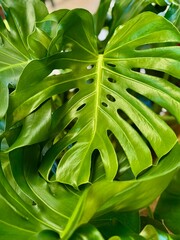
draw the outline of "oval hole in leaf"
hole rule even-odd
[[[94,68],[94,65],[92,64],[90,65],[89,66],[88,64],[87,69],[90,70]]]
[[[76,111],[80,111],[81,110],[86,106],[85,102],[84,104],[80,105],[77,109]]]
[[[106,94],[108,95],[106,96],[109,101],[114,102],[117,100],[110,94]]]
[[[112,83],[116,83],[116,80],[110,77],[108,77],[108,81]]]
[[[94,79],[92,78],[87,80],[86,79],[86,84],[90,84],[94,82]]]
[[[116,65],[112,63],[107,63],[107,66],[114,67],[112,68],[116,67]]]
[[[101,106],[108,107],[108,104],[104,102],[100,103],[103,105]]]
[[[141,45],[136,47],[135,50],[139,51],[151,49],[156,48],[161,48],[171,46],[175,46],[179,43],[177,42],[164,42],[162,43],[153,43]]]
[[[141,74],[144,74],[156,77],[163,78],[164,76],[164,72],[156,70],[146,69],[142,68],[144,69],[137,68],[134,68],[130,69],[134,72],[137,72]]]
[[[66,74],[71,72],[73,70],[69,68],[65,68],[67,69],[55,69],[47,76],[52,76],[62,74]]]

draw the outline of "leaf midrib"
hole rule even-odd
[[[99,54],[97,62],[96,71],[97,69],[96,88],[95,101],[94,108],[95,110],[94,115],[94,119],[91,121],[94,123],[92,123],[94,127],[93,128],[94,130],[92,134],[91,138],[89,142],[89,146],[84,153],[84,156],[86,156],[89,151],[90,148],[94,139],[96,134],[97,134],[98,118],[100,106],[101,92],[101,87],[102,71],[103,59],[103,55],[101,54]],[[82,166],[82,161],[81,164]]]

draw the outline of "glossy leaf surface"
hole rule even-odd
[[[176,224],[180,222],[180,190],[179,186],[180,180],[180,169],[176,174],[174,178],[166,190],[162,195],[158,203],[155,214],[156,214],[157,219],[158,219],[164,222],[165,226],[173,233],[179,235],[180,235],[180,229],[178,224]]]
[[[151,225],[147,225],[142,231],[140,235],[144,237],[144,239],[151,240],[149,239],[165,240],[172,240],[174,239],[173,236],[172,236],[167,233],[165,233],[161,231],[156,229],[152,226]]]
[[[179,167],[180,148],[175,133],[156,112],[153,106],[165,109],[180,122],[180,97],[178,84],[180,73],[180,49],[178,45],[180,41],[180,33],[172,24],[161,17],[149,12],[143,13],[132,19],[147,3],[139,9],[129,6],[129,16],[125,14],[123,24],[112,30],[112,36],[105,48],[99,48],[99,41],[96,36],[103,23],[110,1],[105,1],[102,21],[95,22],[93,16],[85,10],[77,9],[72,11],[61,10],[47,15],[47,8],[38,0],[19,0],[15,2],[10,0],[0,0],[7,15],[6,24],[1,19],[0,56],[6,56],[3,61],[0,57],[0,71],[2,79],[0,83],[3,105],[1,112],[0,127],[1,141],[0,164],[0,240],[18,239],[51,240],[75,238],[98,239],[108,238],[112,240],[127,239],[141,239],[156,236],[156,238],[171,237],[148,225],[139,237],[140,219],[137,215],[138,210],[147,206],[164,191]],[[110,227],[104,235],[103,227],[98,224],[105,219],[112,224],[113,233],[109,235]],[[177,233],[171,221],[167,225]],[[8,108],[8,88],[10,88],[10,102]],[[156,0],[157,4],[164,5],[164,0]],[[178,219],[176,214],[171,216],[170,220]],[[123,227],[118,231],[114,231],[118,226]],[[120,1],[125,5],[131,2]],[[21,6],[24,11],[18,13]],[[116,221],[111,221],[114,216]],[[134,6],[138,6],[138,0]],[[135,211],[135,215],[130,214]]]
[[[100,43],[100,44],[102,48],[105,44],[106,46],[107,41],[112,35],[117,26],[121,25],[125,23],[132,18],[144,11],[151,11],[157,13],[158,13],[158,10],[156,10],[156,6],[160,6],[163,7],[168,6],[169,8],[169,4],[173,1],[159,0],[113,0],[115,1],[109,0],[101,0],[99,6],[96,13],[94,17],[95,18],[95,22],[96,30],[97,34],[101,33],[105,30],[107,34],[107,37],[105,37],[104,41]],[[164,11],[159,9],[159,13],[160,12]]]
[[[47,9],[43,4],[38,1],[29,1],[21,0],[16,2],[16,5],[11,1],[5,0],[1,0],[0,3],[4,9],[6,18],[6,25],[0,16],[0,94],[2,101],[0,107],[0,119],[4,116],[6,112],[8,107],[9,97],[9,88],[15,88],[16,85],[22,72],[25,67],[31,60],[33,58],[29,49],[27,37],[33,32],[36,21],[40,20],[47,15]],[[21,11],[18,10],[21,9]]]
[[[151,13],[143,13],[117,29],[106,47],[104,54],[98,54],[91,15],[86,11],[74,10],[61,19],[59,26],[62,40],[61,47],[61,52],[57,55],[30,63],[23,72],[16,90],[11,96],[10,103],[8,125],[13,124],[22,119],[36,109],[42,103],[54,95],[66,93],[73,95],[54,112],[52,119],[52,133],[61,137],[48,151],[42,164],[40,171],[45,178],[49,179],[49,172],[58,156],[64,153],[56,171],[56,180],[61,182],[70,184],[76,187],[89,181],[92,154],[97,148],[101,156],[105,170],[107,179],[111,180],[115,177],[117,170],[117,159],[116,152],[109,138],[109,134],[113,134],[124,150],[130,163],[132,171],[136,177],[143,170],[152,165],[152,156],[144,138],[148,141],[159,159],[173,147],[176,141],[176,137],[172,130],[154,113],[135,96],[139,94],[165,108],[179,120],[180,97],[178,87],[162,78],[142,73],[137,69],[153,70],[166,73],[178,78],[180,66],[179,59],[180,49],[175,46],[154,47],[157,42],[174,44],[180,40],[179,32],[167,21]],[[135,130],[130,123],[134,123],[142,135]],[[149,44],[155,44],[147,49],[140,49],[145,46]],[[56,68],[59,74],[50,76]],[[74,24],[79,27],[74,29]]]
[[[64,185],[57,183],[47,183],[38,173],[39,146],[35,146],[14,150],[10,155],[10,160],[11,168],[8,162],[7,155],[1,154],[1,184],[0,189],[1,195],[0,202],[1,209],[7,209],[1,212],[0,221],[1,236],[4,240],[9,239],[10,229],[14,235],[20,239],[30,236],[34,239],[39,236],[51,236],[55,238],[57,234],[61,235],[62,239],[68,239],[73,233],[76,228],[92,219],[94,221],[110,211],[126,211],[135,210],[146,206],[152,201],[164,190],[171,179],[179,164],[179,159],[180,149],[178,144],[157,166],[156,165],[138,180],[113,182],[105,181],[100,181],[95,183],[81,191],[77,191]],[[151,188],[151,191],[146,191],[147,188]]]

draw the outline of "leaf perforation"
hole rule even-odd
[[[115,102],[116,100],[117,99],[113,96],[111,95],[113,94],[107,94],[106,96],[109,101],[111,102]]]
[[[103,113],[105,117],[106,115],[106,118],[110,118],[113,123],[113,126],[117,126],[115,127],[117,131],[119,130],[125,137],[127,142],[128,142],[131,147],[131,150],[132,148],[135,154],[136,150],[135,152],[135,146],[133,145],[129,139],[127,134],[123,127],[122,126],[123,122],[125,123],[124,119],[119,116],[118,114],[116,115],[118,118],[117,117],[115,121],[115,117],[112,117],[112,115],[108,113],[110,112],[103,110],[101,107],[101,109]],[[117,136],[117,133],[112,130],[108,129],[107,130],[107,135],[109,139],[109,133],[113,133],[113,134],[116,138],[120,145],[124,148],[125,147],[123,147],[121,142]],[[130,127],[132,126],[130,124],[126,122]]]
[[[150,42],[146,44],[140,45],[135,48],[136,51],[145,51],[150,49],[159,48],[162,50],[164,49],[162,48],[166,48],[175,46],[179,43],[177,42],[171,42],[167,41],[169,42],[159,42],[155,43],[157,42],[151,42],[153,43]]]
[[[107,79],[110,83],[114,83],[113,84],[117,82],[114,78],[110,77],[108,77]]]
[[[90,78],[86,80],[86,84],[92,84],[94,82],[94,78]]]
[[[83,103],[83,104],[79,106],[76,110],[77,112],[83,110],[83,109],[86,105],[86,103]]]
[[[107,108],[108,106],[109,105],[105,102],[101,102],[101,104],[102,106]]]

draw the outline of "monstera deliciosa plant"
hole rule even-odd
[[[44,3],[39,0],[0,0],[4,15],[0,20],[0,139],[1,143],[0,162],[0,239],[5,240],[13,239],[24,240],[87,239],[98,240],[109,239],[113,240],[124,239],[177,239],[180,235],[179,223],[180,217],[180,196],[179,185],[180,147],[178,142],[180,115],[180,91],[179,87],[180,71],[180,4],[178,0],[102,0],[97,11],[94,15],[83,9],[68,10],[64,9],[49,13]]]

